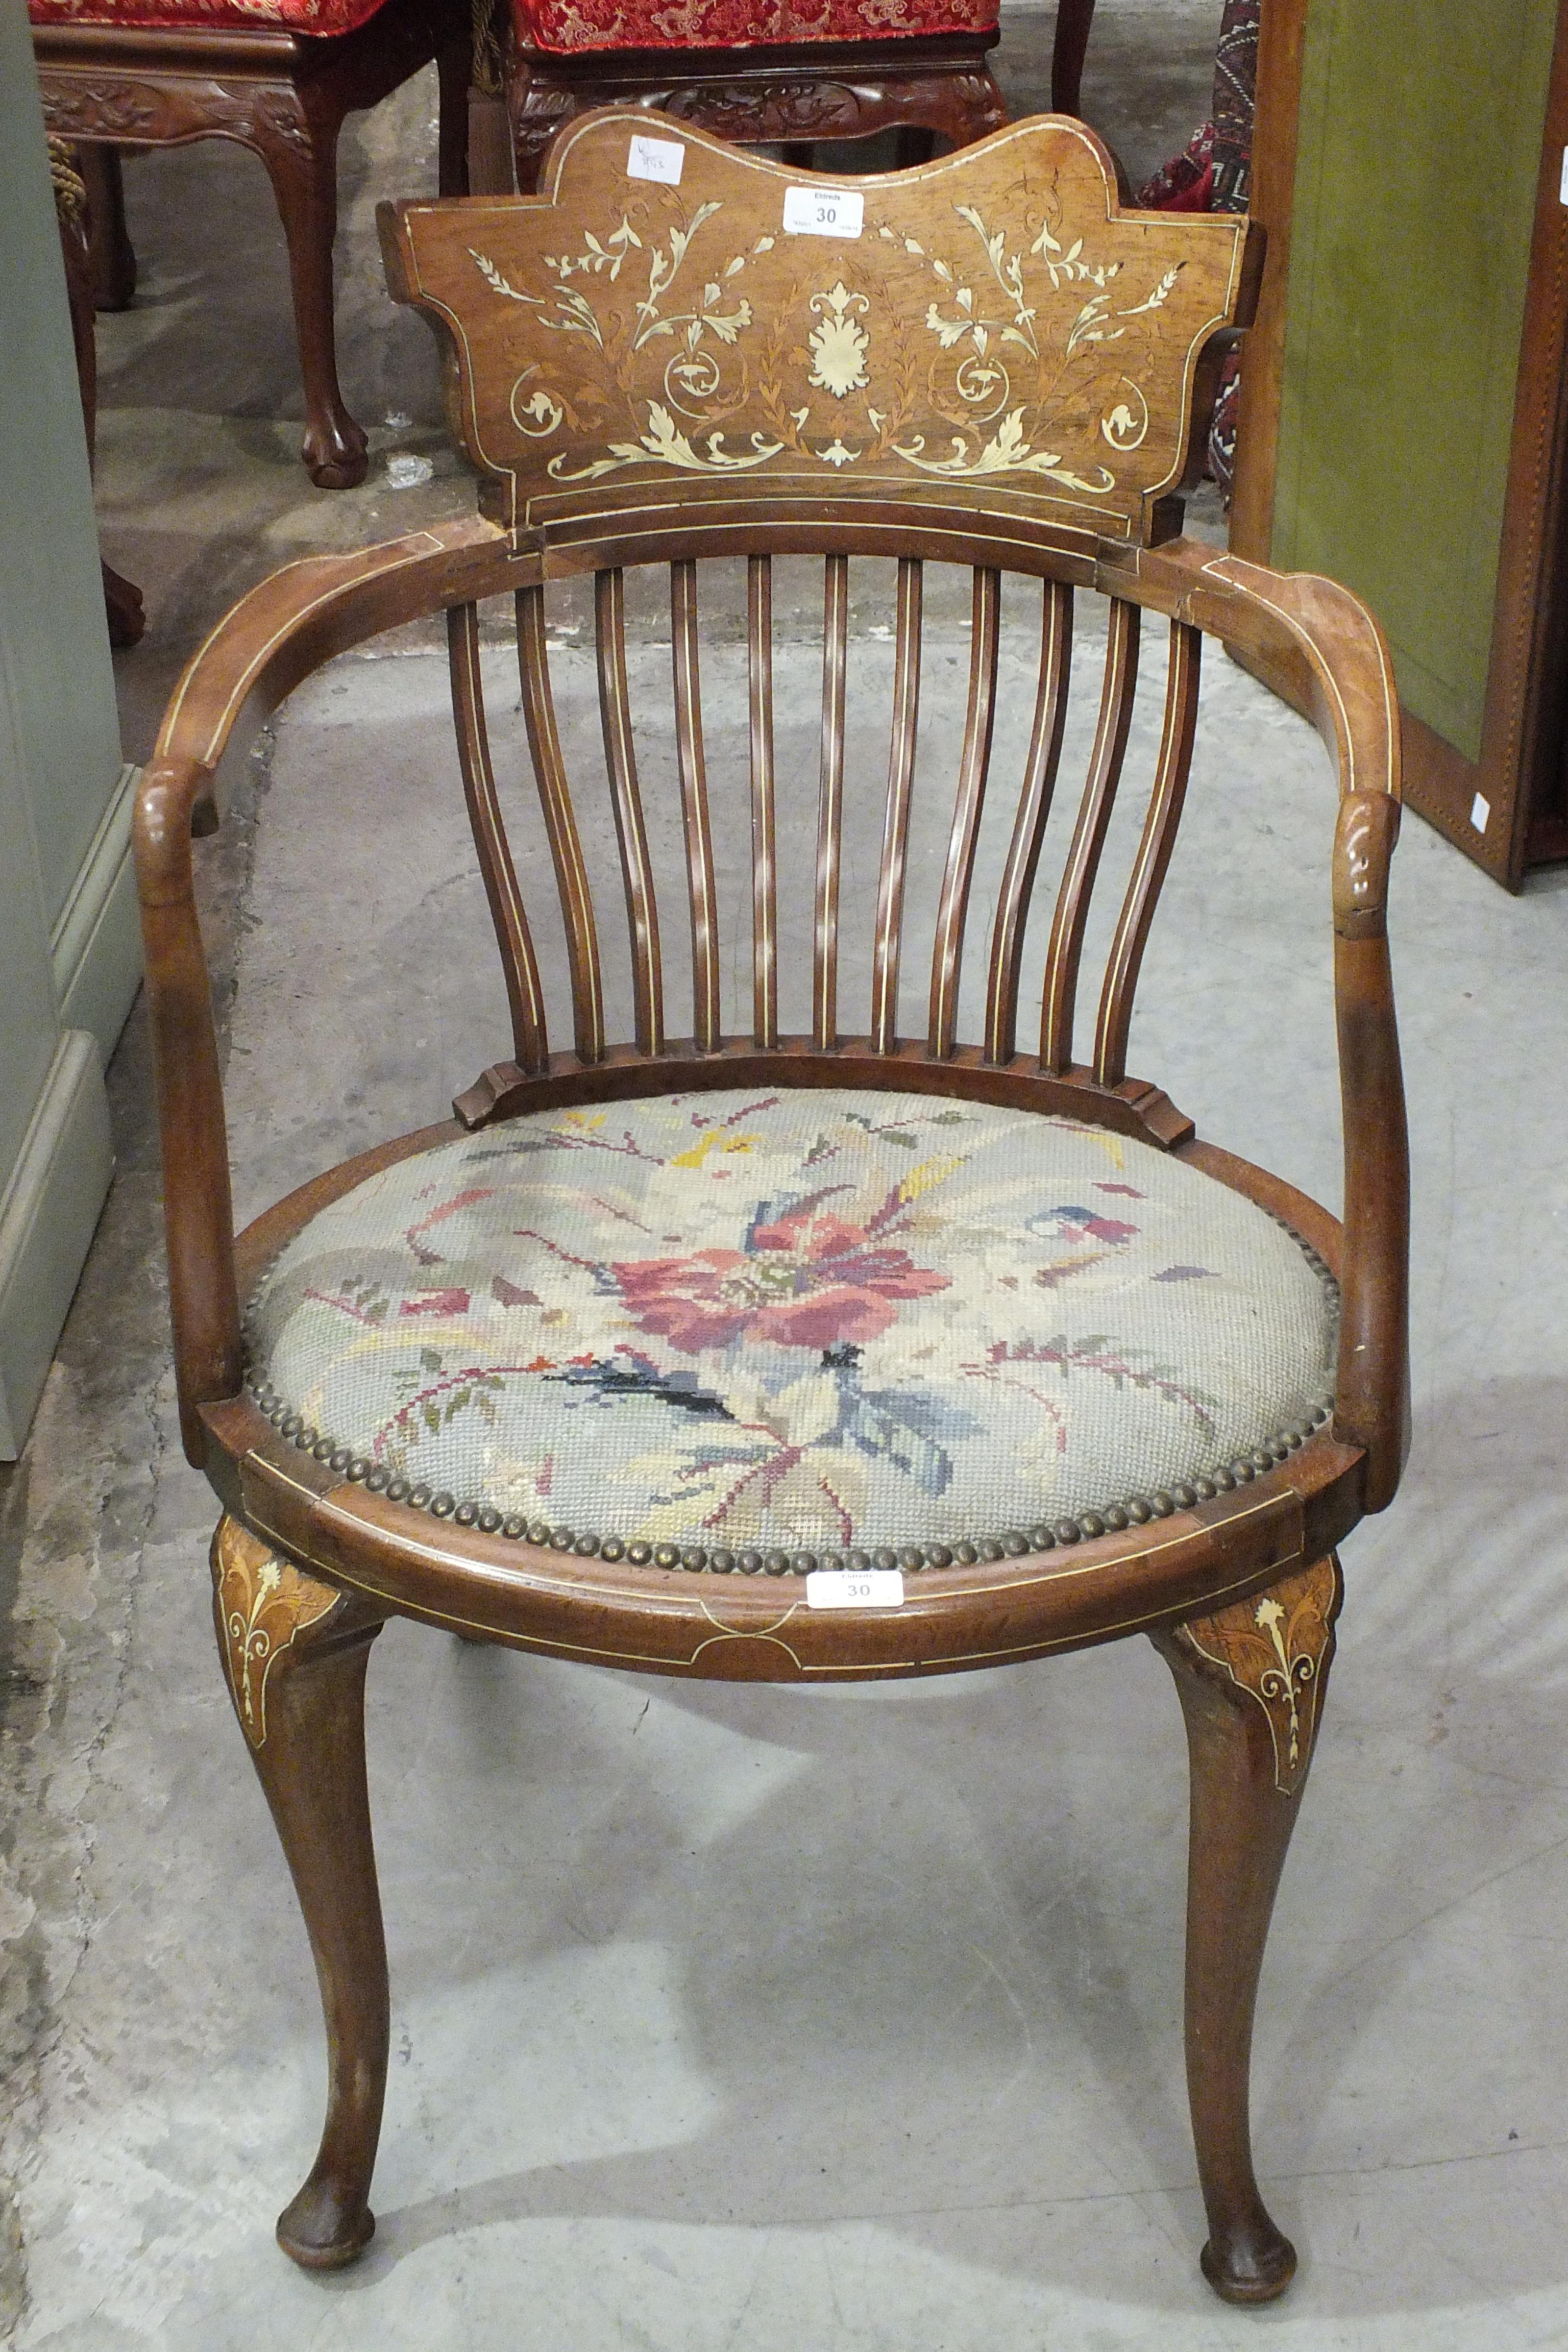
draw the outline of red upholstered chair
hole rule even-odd
[[[333,323],[332,247],[336,219],[336,141],[346,113],[374,105],[434,58],[441,74],[439,183],[442,194],[461,194],[466,186],[466,127],[470,17],[466,0],[28,0],[47,127],[55,134],[104,148],[94,193],[108,201],[109,291],[128,301],[135,280],[119,197],[117,149],[222,136],[252,148],[268,170],[287,239],[307,416],[301,456],[318,487],[351,488],[366,470],[366,436],[343,404],[337,378]]]
[[[998,0],[510,0],[511,46],[507,79],[521,189],[532,189],[550,139],[571,118],[599,104],[628,101],[658,109],[742,143],[782,143],[788,151],[822,140],[857,140],[893,128],[904,133],[900,161],[911,163],[930,154],[934,133],[962,147],[1005,123],[1006,108],[987,60],[998,37]],[[1076,78],[1070,92],[1055,91],[1058,107],[1076,110]],[[1068,0],[1068,17],[1076,21],[1083,0]]]

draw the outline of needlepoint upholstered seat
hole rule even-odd
[[[290,1439],[304,1429],[352,1481],[441,1517],[613,1559],[774,1574],[865,1561],[912,1570],[1049,1549],[1162,1516],[1255,1477],[1329,1419],[1337,1289],[1318,1254],[1264,1210],[1147,1145],[1059,1118],[914,1096],[755,1089],[654,1097],[620,1106],[528,1114],[384,1169],[313,1218],[269,1267],[249,1306],[247,1351],[256,1402]]]
[[[331,2051],[328,2123],[316,2165],[278,2226],[298,2262],[330,2265],[363,2248],[386,2058],[387,1979],[365,1796],[361,1698],[369,1643],[393,1614],[551,1654],[675,1675],[822,1684],[1019,1661],[1147,1630],[1173,1670],[1191,1736],[1188,2074],[1215,2287],[1240,2301],[1278,2294],[1295,2263],[1253,2179],[1247,2094],[1253,2006],[1272,1896],[1311,1755],[1341,1596],[1336,1546],[1395,1492],[1405,1439],[1405,1145],[1384,908],[1397,816],[1397,709],[1377,627],[1345,591],[1243,563],[1179,534],[1225,344],[1248,317],[1258,255],[1245,220],[1122,212],[1109,156],[1082,125],[1050,117],[848,192],[641,110],[608,110],[562,134],[537,198],[397,205],[382,220],[392,288],[435,323],[484,514],[371,551],[291,564],[236,607],[185,675],[139,800],[136,837],[163,1123],[172,1290],[184,1441],[224,1505],[212,1556],[219,1639],[237,1709],[290,1860],[318,1962]],[[336,652],[433,610],[447,633],[459,777],[500,947],[511,1031],[440,1127],[413,1132],[323,1173],[237,1235],[189,836],[217,823],[214,775],[241,709],[266,710]],[[1341,805],[1324,854],[1344,1108],[1344,1221],[1213,1142],[1126,1059],[1136,984],[1188,786],[1205,635],[1289,671],[1338,769]],[[511,597],[531,782],[524,797],[487,703],[479,603]],[[937,731],[946,659],[922,678],[925,604],[960,576],[969,621],[954,724]],[[1126,832],[1143,618],[1166,623],[1161,719]],[[552,646],[546,599],[591,583],[591,653]],[[553,909],[525,898],[519,832],[553,871]],[[1100,669],[1080,740],[1071,679],[1074,644]],[[1097,1009],[1079,1011],[1089,940],[1104,946]],[[664,643],[628,646],[628,613],[657,609]],[[1096,880],[1117,866],[1109,923],[1090,925]],[[796,623],[774,640],[779,582]]]

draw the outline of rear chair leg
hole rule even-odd
[[[1264,2208],[1252,2168],[1248,2089],[1255,2002],[1270,1914],[1310,1765],[1343,1589],[1337,1560],[1331,1555],[1244,1601],[1153,1637],[1174,1676],[1187,1729],[1191,1765],[1191,1808],[1185,1998],[1186,2059],[1194,2136],[1210,2233],[1200,2261],[1210,2284],[1227,2302],[1252,2303],[1273,2299],[1290,2283],[1297,2254]]]
[[[1080,116],[1080,80],[1094,15],[1095,0],[1058,0],[1053,53],[1051,86],[1051,111]]]
[[[276,1555],[238,1521],[225,1515],[212,1545],[216,1624],[230,1691],[288,1860],[315,1958],[330,2056],[327,2114],[320,2151],[308,2179],[279,2219],[276,2234],[285,2252],[307,2269],[336,2268],[354,2260],[374,2233],[368,2197],[381,2121],[388,2054],[387,1972],[365,1777],[363,1696],[369,1649],[383,1622],[366,1606]]]
[[[459,196],[470,194],[469,127],[471,54],[467,38],[459,42],[446,42],[437,54],[438,107],[437,193],[443,196]]]
[[[130,307],[136,289],[137,265],[126,222],[120,150],[108,142],[79,142],[74,150],[78,168],[88,188],[89,242],[94,309],[100,311],[119,311]]]

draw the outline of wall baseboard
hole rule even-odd
[[[108,1192],[114,1160],[101,1059],[95,1036],[73,1028],[62,1036],[9,1182],[0,1199],[0,1460],[15,1460],[21,1451]]]
[[[128,763],[123,769],[51,936],[51,966],[63,1024],[68,1029],[85,1030],[96,1039],[103,1064],[107,1066],[140,985],[142,972],[142,949],[131,847],[132,815],[141,772]]]

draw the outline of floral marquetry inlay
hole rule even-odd
[[[349,1605],[344,1595],[273,1551],[236,1519],[226,1515],[214,1536],[211,1561],[215,1586],[215,1611],[234,1705],[250,1746],[262,1748],[267,1737],[268,1684],[278,1660],[302,1633]]]
[[[1334,1622],[1342,1601],[1338,1565],[1331,1557],[1282,1580],[1267,1591],[1181,1627],[1175,1640],[1202,1658],[1224,1669],[1235,1684],[1255,1699],[1268,1717],[1274,1745],[1276,1786],[1285,1794],[1292,1794],[1302,1781],[1310,1760],[1321,1684],[1332,1655]]]
[[[558,145],[542,197],[383,207],[384,238],[393,291],[440,319],[452,335],[468,455],[502,486],[503,520],[520,526],[606,505],[667,503],[673,478],[685,478],[679,495],[733,499],[736,478],[842,499],[927,496],[947,484],[984,481],[989,500],[1123,540],[1154,536],[1153,502],[1181,481],[1193,433],[1197,361],[1215,334],[1244,321],[1251,296],[1245,220],[1119,213],[1109,157],[1082,124],[1049,118],[1013,128],[916,171],[854,182],[862,207],[839,206],[834,234],[790,233],[785,197],[804,176],[645,111],[588,117]],[[678,181],[631,176],[632,132],[681,142]]]

